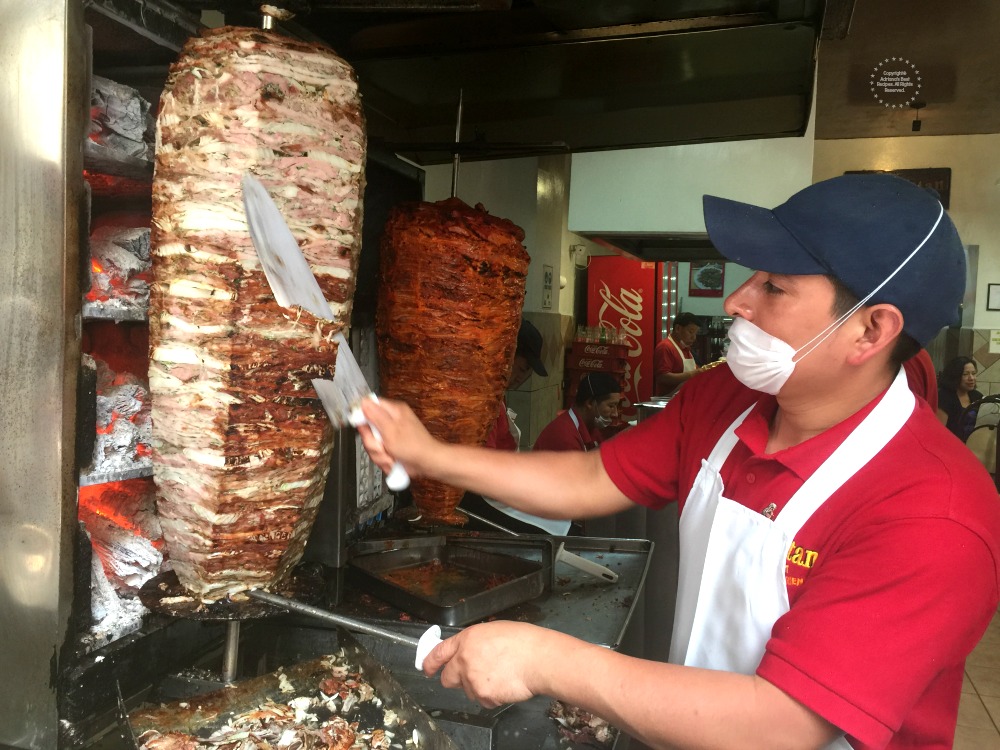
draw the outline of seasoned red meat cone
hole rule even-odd
[[[169,74],[158,115],[152,237],[153,277],[150,305],[150,327],[154,473],[158,510],[170,559],[182,585],[206,599],[278,583],[300,559],[323,493],[332,450],[333,430],[309,383],[311,378],[331,375],[337,353],[330,337],[349,323],[360,244],[366,138],[355,76],[350,67],[329,49],[254,29],[226,27],[189,40]],[[333,322],[277,307],[250,238],[243,207],[240,179],[247,170],[257,176],[275,199],[318,279],[332,310]]]
[[[454,198],[434,203],[407,203],[394,208],[387,223],[381,246],[381,278],[376,321],[382,394],[408,403],[433,435],[451,443],[483,445],[509,378],[521,316],[529,257],[522,243],[525,233],[511,221],[490,216],[480,204],[473,208]],[[411,485],[414,502],[426,521],[462,524],[466,518],[455,509],[465,491],[433,481],[416,478]]]

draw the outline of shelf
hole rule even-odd
[[[119,471],[93,474],[81,473],[79,483],[80,487],[116,482],[139,478],[151,477],[154,473],[151,461],[149,464],[129,469]]]
[[[113,304],[97,302],[84,302],[82,309],[83,320],[104,320],[118,322],[148,322],[148,312],[146,308],[138,307],[126,307]]]

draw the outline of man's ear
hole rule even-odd
[[[891,349],[903,331],[903,315],[898,308],[890,304],[878,304],[862,308],[858,312],[861,317],[860,322],[864,327],[861,336],[857,339],[855,352],[849,359],[850,364],[861,364],[880,353]]]

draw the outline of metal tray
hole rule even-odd
[[[459,626],[477,621],[539,596],[545,588],[552,566],[509,555],[495,553],[447,539],[437,544],[412,546],[357,556],[349,562],[349,569],[353,583],[363,590],[412,615],[440,625]]]

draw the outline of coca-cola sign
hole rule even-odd
[[[593,257],[588,272],[588,324],[601,326],[619,332],[627,349],[627,356],[623,384],[625,397],[634,402],[647,400],[651,396],[652,382],[652,351],[655,345],[656,301],[657,276],[655,264],[618,257]],[[594,344],[598,348],[604,345]]]
[[[610,354],[610,347],[607,345],[597,345],[589,344],[584,347],[584,354],[606,356]]]

